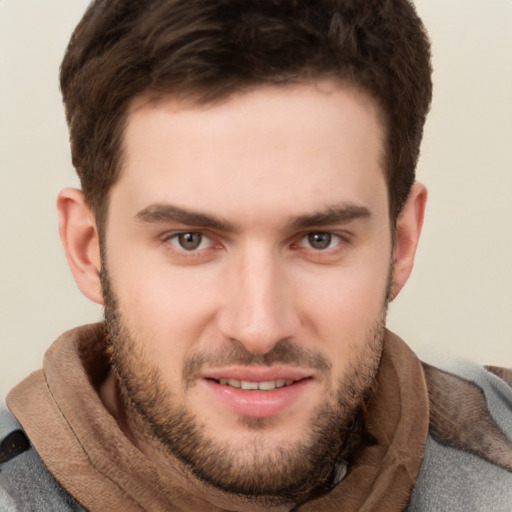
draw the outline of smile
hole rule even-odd
[[[216,411],[220,405],[238,416],[255,417],[272,417],[284,413],[309,394],[311,394],[311,386],[315,386],[315,379],[310,375],[305,376],[302,372],[287,370],[288,375],[273,378],[269,375],[251,376],[234,375],[226,376],[214,376],[203,377],[202,381],[207,391],[206,402],[209,406],[213,404]],[[233,371],[229,373],[243,373],[241,372]]]
[[[289,379],[281,379],[258,382],[247,381],[243,380],[231,379],[219,379],[218,381],[221,385],[225,385],[230,386],[234,388],[245,390],[256,390],[269,391],[291,385],[296,381]]]

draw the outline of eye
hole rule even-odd
[[[201,249],[205,249],[211,245],[211,240],[202,233],[198,232],[181,232],[183,233],[178,233],[171,236],[167,239],[171,244],[183,250],[188,251],[193,251]]]
[[[341,240],[340,236],[327,232],[312,232],[304,236],[299,243],[300,246],[314,249],[319,251],[328,249],[334,247],[339,244]]]

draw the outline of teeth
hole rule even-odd
[[[258,384],[257,382],[241,381],[241,389],[246,390],[257,390],[258,388]]]
[[[267,381],[263,382],[260,382],[258,385],[258,389],[263,390],[272,390],[276,388],[276,381]]]
[[[272,390],[286,386],[290,385],[295,381],[287,379],[280,379],[273,381],[254,382],[248,381],[242,381],[234,379],[220,379],[219,383],[223,385],[228,385],[235,388],[246,390],[266,390],[264,391]]]

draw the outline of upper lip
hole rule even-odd
[[[312,377],[312,372],[302,369],[279,366],[266,367],[236,366],[206,370],[201,373],[200,377],[207,379],[212,379],[216,380],[225,379],[232,379],[241,381],[256,382],[265,382],[279,380],[290,380],[297,381]]]

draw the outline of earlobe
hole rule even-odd
[[[396,228],[393,258],[393,276],[390,289],[389,298],[390,302],[395,299],[407,281],[411,273],[413,267],[416,250],[419,240],[423,223],[425,209],[427,197],[427,191],[424,185],[416,182],[413,186],[406,202],[398,218]]]
[[[87,298],[99,304],[103,304],[103,297],[99,274],[101,267],[101,263],[98,232],[93,214],[86,203],[81,191],[76,189],[68,188],[60,192],[57,203],[59,222],[59,232],[69,266],[78,287]]]

